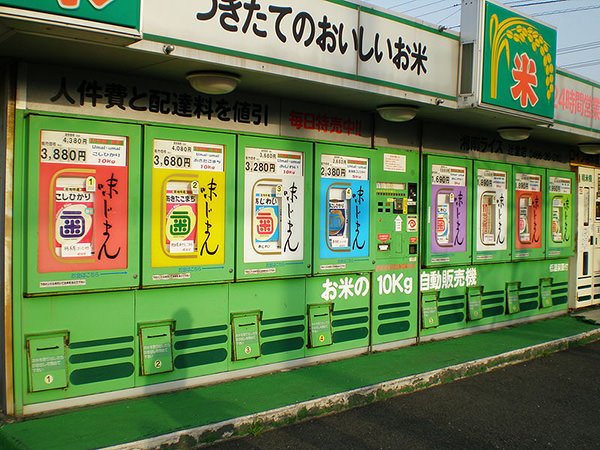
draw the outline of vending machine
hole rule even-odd
[[[577,167],[577,174],[578,179],[577,188],[577,264],[577,283],[576,300],[573,307],[578,308],[600,303],[600,170],[589,167]]]
[[[509,194],[512,190],[512,165],[483,161],[474,161],[473,191],[476,197],[474,206],[475,222],[473,233],[473,242],[475,243],[473,263],[506,262],[511,260],[512,221],[508,213],[512,210],[512,200]]]
[[[267,278],[276,278],[305,275],[311,273],[311,238],[312,209],[309,201],[312,197],[312,159],[313,145],[309,142],[246,136],[240,136],[238,144],[239,151],[237,196],[238,200],[237,219],[237,245],[236,280]]]
[[[419,212],[418,207],[419,153],[415,151],[381,148],[373,162],[373,182],[375,190],[375,208],[372,235],[376,242],[375,256],[376,266],[372,276],[372,345],[380,345],[416,337],[418,325],[417,305],[418,295],[418,280]]]
[[[233,279],[234,253],[234,236],[235,136],[223,133],[214,133],[154,126],[147,126],[145,130],[144,187],[144,226],[143,231],[144,253],[149,256],[143,259],[143,285],[151,286],[216,282]]]
[[[29,120],[27,199],[27,227],[24,289],[27,294],[44,294],[87,290],[132,287],[139,284],[139,247],[137,238],[139,227],[139,154],[141,131],[139,126],[86,120],[33,116]]]
[[[514,197],[515,201],[513,209],[515,228],[512,260],[542,259],[545,255],[545,237],[544,220],[546,212],[545,193],[545,169],[525,166],[513,166]]]
[[[375,150],[328,144],[317,144],[315,154],[314,185],[313,270],[313,276],[306,279],[306,356],[310,357],[333,352],[368,348],[370,341],[370,304],[372,288],[371,273],[375,266],[371,221],[373,217],[372,180],[373,161],[377,154]]]
[[[313,250],[314,254],[313,274],[344,272],[357,272],[373,270],[374,262],[371,248],[373,244],[370,234],[372,209],[371,194],[371,169],[374,150],[360,149],[329,144],[317,144],[315,156],[315,205]]]
[[[472,162],[461,158],[426,155],[425,160],[425,179],[430,182],[425,188],[427,211],[424,211],[423,223],[424,227],[424,265],[428,267],[433,266],[460,264],[467,264],[471,262],[471,234],[472,222],[470,189],[471,183]]]
[[[549,258],[573,257],[575,244],[574,215],[575,211],[573,194],[575,187],[575,174],[568,171],[564,171],[547,169],[547,190],[548,194],[546,228],[546,256]]]

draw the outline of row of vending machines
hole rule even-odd
[[[15,347],[17,404],[27,405],[180,380],[393,343],[567,309],[568,260],[574,250],[574,175],[567,171],[386,148],[372,149],[308,141],[30,114],[25,123],[16,171],[23,174],[22,189],[15,192],[16,208],[22,205],[24,214],[15,224],[23,229],[23,240],[17,239],[15,281],[17,325]]]

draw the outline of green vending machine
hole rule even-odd
[[[545,224],[546,210],[545,183],[546,169],[526,166],[513,166],[513,183],[514,195],[513,214],[515,226],[512,257],[513,261],[541,259],[545,256]]]
[[[312,161],[313,145],[309,142],[249,136],[240,136],[238,143],[238,174],[237,197],[238,201],[237,216],[237,239],[236,280],[242,280],[264,278],[276,278],[307,275],[311,272],[311,238],[312,209],[310,200],[312,196]]]
[[[507,262],[511,260],[512,240],[512,221],[509,213],[512,209],[511,197],[512,187],[512,165],[485,161],[474,161],[473,192],[475,194],[474,205],[475,224],[473,231],[473,263]]]
[[[423,228],[424,266],[428,267],[435,266],[469,264],[471,260],[471,233],[472,221],[470,184],[472,167],[472,162],[461,158],[431,155],[425,155],[425,179],[429,182],[423,187],[427,211],[423,211]]]
[[[568,171],[564,171],[547,169],[548,190],[547,216],[546,223],[546,245],[547,249],[546,254],[548,258],[552,258],[569,257],[574,255],[575,238],[574,240],[575,231],[574,227],[575,219],[574,191],[575,185],[575,174]]]
[[[376,242],[375,256],[376,266],[372,276],[372,344],[376,345],[417,337],[418,261],[418,226],[419,222],[418,207],[419,153],[415,151],[381,148],[373,162],[373,181],[375,188],[375,208],[372,235]]]
[[[30,294],[65,293],[75,291],[134,287],[139,285],[139,185],[140,179],[139,160],[141,140],[140,126],[88,120],[38,116],[32,115],[29,119],[26,205],[27,213],[25,272],[25,293]]]
[[[235,135],[153,126],[147,126],[145,130],[144,187],[144,220],[143,237],[145,258],[143,258],[143,286],[153,286],[215,282],[232,280],[234,263]]]
[[[315,205],[313,247],[313,275],[329,273],[370,271],[374,269],[373,244],[370,233],[372,212],[371,183],[372,159],[375,155],[374,150],[327,144],[317,144],[315,156]]]
[[[377,154],[374,150],[329,144],[317,144],[315,155],[315,205],[313,244],[313,276],[306,279],[306,312],[307,322],[306,339],[307,345],[306,356],[315,356],[321,354],[369,347],[370,324],[371,272],[375,265],[371,221],[373,216],[372,185],[372,167]]]

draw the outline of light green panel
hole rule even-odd
[[[41,392],[29,392],[27,377],[27,362],[25,357],[15,367],[15,377],[19,378],[23,386],[24,404],[38,403],[134,387],[134,375],[137,365],[135,357],[134,292],[110,292],[112,293],[80,294],[23,299],[23,335],[20,341],[23,346],[22,355],[26,354],[24,346],[26,337],[60,333],[68,335],[68,347],[66,350],[67,388]]]
[[[485,161],[473,161],[472,189],[473,195],[473,239],[473,264],[483,263],[506,262],[511,260],[513,233],[513,188],[512,165]]]
[[[18,150],[26,155],[27,207],[25,292],[32,294],[61,293],[92,290],[134,287],[140,284],[139,236],[140,214],[140,178],[141,129],[138,125],[122,124],[100,121],[38,116],[31,115],[29,119],[28,139],[25,144],[27,151]],[[110,209],[102,211],[100,199],[111,197],[107,188],[101,193],[100,185],[112,184],[107,180],[99,179],[94,192],[95,198],[92,216],[93,226],[86,225],[87,233],[93,234],[94,244],[92,256],[74,258],[67,269],[67,258],[62,258],[61,262],[54,262],[56,269],[39,270],[38,259],[42,259],[40,248],[47,245],[45,240],[54,238],[48,235],[40,237],[38,225],[42,219],[39,215],[41,202],[46,202],[50,211],[54,206],[54,200],[39,198],[40,182],[42,176],[40,156],[48,144],[41,142],[42,132],[72,133],[76,135],[65,135],[64,139],[77,139],[78,135],[100,135],[104,137],[124,137],[127,142],[127,189],[115,182],[113,191],[115,203],[123,201],[123,196],[128,194],[127,230],[118,229],[112,225],[114,217],[105,218],[103,213],[110,214]],[[96,177],[95,168],[101,167],[110,174],[109,164],[98,166],[87,166],[73,162],[67,170],[62,157],[79,159],[81,155],[70,144],[61,142],[62,150],[45,149],[48,155],[57,155],[52,164],[48,163],[48,175],[52,171],[56,186],[51,185],[50,190],[57,189],[60,171],[65,172],[64,179],[75,179],[77,173],[81,177]],[[111,235],[126,234],[127,248],[110,248],[109,241]],[[115,256],[123,259],[126,266],[116,268],[109,265]],[[45,265],[53,264],[52,256],[44,256]],[[74,202],[83,202],[76,197],[83,194],[79,191],[74,194]],[[105,239],[100,240],[98,230],[104,230]],[[56,215],[51,211],[53,219],[43,218],[49,225]],[[111,155],[110,149],[104,153]],[[61,192],[69,192],[67,187]]]
[[[546,228],[548,224],[546,220],[547,201],[548,197],[547,189],[546,170],[541,168],[528,166],[513,166],[513,210],[511,214],[514,221],[512,261],[520,261],[541,259],[545,256],[546,248]],[[529,192],[522,189],[522,184],[527,184],[527,177],[541,177],[541,192]]]
[[[489,264],[448,269],[423,269],[421,275],[421,286],[434,288],[425,290],[424,295],[437,292],[437,306],[439,318],[439,326],[420,330],[423,336],[519,319],[552,312],[565,311],[567,307],[568,291],[568,260],[556,260],[531,261],[516,263]],[[509,290],[513,290],[513,298],[517,299],[518,312],[510,313],[507,306]],[[541,298],[542,292],[549,293],[548,306],[542,307]],[[474,317],[473,313],[481,308],[481,318]],[[476,296],[475,303],[471,303],[472,296]],[[451,284],[457,287],[447,287]]]
[[[305,278],[300,278],[281,280],[269,280],[237,283],[230,285],[229,300],[229,322],[236,316],[248,314],[260,314],[260,321],[258,325],[258,330],[260,342],[260,356],[256,358],[234,361],[229,357],[229,370],[234,370],[272,363],[301,358],[305,356],[307,325],[307,312],[305,300]]]
[[[427,267],[470,264],[472,255],[472,224],[473,218],[472,209],[472,161],[467,159],[433,155],[426,155],[424,159],[423,180],[421,191],[425,206],[422,212],[421,229],[423,256],[422,264]]]
[[[136,344],[136,385],[141,386],[227,371],[227,361],[230,357],[231,341],[229,324],[228,301],[229,285],[225,284],[153,289],[137,291],[135,295],[136,299],[136,330],[138,325],[163,324],[168,321],[173,323],[173,372],[142,376],[139,367],[139,344]]]
[[[372,235],[376,242],[375,255],[376,269],[372,276],[372,345],[380,344],[417,337],[418,263],[419,235],[419,153],[413,151],[383,148],[379,148],[373,163],[373,187],[375,191],[375,205]]]
[[[236,279],[241,280],[268,278],[277,278],[306,275],[311,272],[312,251],[313,191],[313,146],[311,142],[248,136],[239,136],[238,141],[237,182]],[[267,215],[268,227],[273,226],[273,233],[259,233],[257,213],[276,210],[271,216]],[[259,205],[256,197],[268,193],[269,197],[273,193],[276,205]],[[300,169],[294,163],[299,157],[302,161],[301,174],[294,173]],[[304,183],[300,183],[303,175]],[[260,158],[260,149],[263,154]]]
[[[546,213],[546,256],[549,258],[561,258],[573,256],[575,251],[576,223],[575,215],[577,208],[575,201],[576,195],[575,174],[572,172],[547,169],[547,193],[548,197]],[[567,188],[568,184],[567,179],[570,183],[570,193]]]
[[[306,349],[306,357],[369,346],[369,331],[370,297],[371,289],[369,273],[350,274],[315,277],[306,279],[306,304],[333,304],[332,319],[333,343],[329,346]]]

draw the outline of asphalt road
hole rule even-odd
[[[521,448],[600,449],[600,342],[528,362],[408,395],[398,397],[360,408],[270,431],[255,436],[214,444],[211,450],[244,449],[455,449]]]

